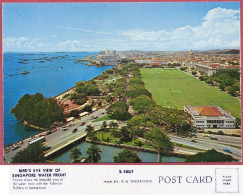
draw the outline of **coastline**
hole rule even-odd
[[[76,54],[69,54],[70,62],[61,70],[59,70],[59,64],[61,59],[59,59],[55,68],[59,71],[62,78],[70,77],[70,74],[74,75],[73,79],[66,85],[64,79],[64,83],[59,81],[61,79],[56,79],[54,83],[60,83],[64,86],[67,86],[67,88],[63,87],[60,87],[61,90],[52,89],[51,87],[46,87],[48,88],[43,90],[41,89],[36,91],[36,89],[31,87],[31,85],[26,84],[26,90],[21,90],[21,93],[24,94],[26,93],[33,94],[40,92],[47,97],[55,98],[61,95],[69,92],[74,89],[74,84],[78,81],[82,80],[83,81],[90,81],[96,78],[102,74],[106,69],[113,68],[109,66],[98,68],[94,67],[87,68],[83,63],[81,67],[79,64],[75,64],[73,59],[76,55],[76,59],[81,58],[85,55],[79,55],[75,53]],[[13,130],[11,130],[11,136],[7,136],[6,134],[4,143],[8,146],[14,144],[31,136],[37,135],[40,133],[37,131],[44,131],[48,129],[38,127],[34,125],[25,122],[25,125],[22,121],[20,135]],[[10,110],[17,102],[20,97],[16,92],[15,95],[17,99],[12,104],[8,103],[9,108],[5,106],[7,109],[4,110]],[[32,62],[36,58],[37,58],[39,54],[41,58],[43,56],[37,52],[35,55],[28,55],[29,61]],[[20,58],[19,56],[23,54],[21,52],[14,55],[12,53],[8,55],[12,58],[16,56],[16,59]],[[68,72],[64,69],[72,65],[76,68],[72,70],[74,71]],[[16,79],[4,77],[8,79],[6,83],[11,85]],[[5,124],[4,129],[9,129],[11,124],[6,120]],[[17,119],[11,114],[4,114],[13,120],[12,121]],[[32,78],[34,74],[25,76],[28,82]],[[21,65],[16,60],[16,67],[12,68],[13,71]],[[52,53],[45,54],[50,57],[57,56]],[[29,127],[31,129],[31,133],[26,131],[26,127]],[[42,64],[37,64],[36,69],[42,67]],[[47,65],[52,62],[46,61]],[[47,75],[51,78],[52,73]],[[5,62],[6,64],[10,66],[10,63]],[[55,72],[53,68],[50,72]],[[16,77],[18,81],[20,77]],[[12,115],[11,118],[7,115]],[[10,95],[6,93],[5,96]],[[40,84],[46,83],[45,81]],[[51,90],[53,92],[47,92]],[[26,53],[22,55],[27,55]],[[90,73],[89,75],[89,71],[91,71]],[[61,54],[56,54],[59,55]],[[28,65],[23,65],[26,66]]]

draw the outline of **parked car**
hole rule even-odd
[[[65,127],[64,129],[63,127],[63,131],[65,131],[69,129]]]
[[[193,139],[192,138],[191,142],[197,143],[197,141]]]
[[[79,129],[76,128],[72,130],[72,133],[74,133]]]
[[[218,140],[217,137],[211,136],[210,139],[214,140]]]
[[[15,146],[11,149],[13,151],[21,147],[20,145],[17,145]]]
[[[226,148],[223,149],[225,152],[232,153],[232,151],[230,149]]]

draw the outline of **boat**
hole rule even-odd
[[[21,72],[21,74],[28,74],[30,72],[28,71],[25,71]]]

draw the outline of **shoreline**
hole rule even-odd
[[[39,132],[35,132],[37,133],[33,135],[25,138],[21,138],[18,140],[14,142],[10,143],[5,146],[3,145],[4,148],[6,148],[12,145],[15,145],[20,143],[21,142],[34,136],[37,136],[42,133],[48,130],[49,129],[39,127],[28,123],[29,122],[25,121],[21,123],[23,124],[23,125],[27,127],[31,128],[38,131]],[[67,89],[63,92],[52,97],[50,98],[55,98],[55,99],[60,96],[67,94],[65,93],[73,92],[71,91],[75,89],[75,86],[74,86],[72,87]],[[94,77],[89,79],[90,80],[84,81],[86,82],[93,81],[91,80],[95,79],[101,75],[105,70],[98,75]],[[49,53],[64,53],[62,52],[46,52]],[[106,66],[110,66],[114,67],[116,65],[108,65]],[[86,52],[79,52],[82,53],[88,53]],[[86,100],[88,101],[84,104],[86,104],[89,100]],[[15,53],[17,52],[13,52],[11,53]],[[24,52],[20,52],[18,53],[22,53]],[[84,105],[79,106],[81,107]],[[30,53],[28,52],[27,52],[25,53]],[[37,52],[35,53],[40,53],[38,52]],[[68,52],[67,52],[65,53],[70,53]],[[3,142],[4,144],[4,139]],[[8,51],[7,53],[9,53]],[[94,54],[93,56],[95,56]],[[75,83],[73,84],[75,85]]]

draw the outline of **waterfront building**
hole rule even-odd
[[[222,109],[218,106],[184,106],[184,111],[191,115],[192,121],[191,119],[192,124],[194,127],[203,128],[235,128],[235,120],[236,120],[231,114],[231,113]]]
[[[101,51],[99,55],[98,56],[97,55],[95,59],[96,63],[104,65],[117,65],[118,63],[121,59],[121,57],[117,54],[116,50],[108,50],[108,49],[105,51]]]

